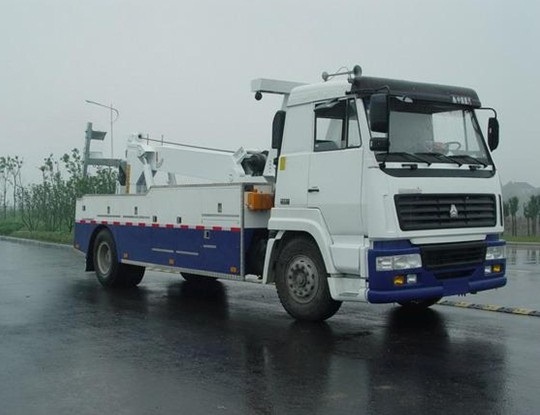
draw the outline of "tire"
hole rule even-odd
[[[278,257],[275,282],[280,302],[288,313],[297,320],[312,321],[322,321],[334,315],[340,308],[341,302],[332,299],[330,293],[327,280],[328,276],[324,263],[318,248],[310,239],[303,237],[297,237],[286,242]]]
[[[139,284],[144,276],[145,268],[137,266],[122,264],[117,259],[117,249],[112,235],[109,230],[103,229],[97,235],[94,243],[93,252],[93,259],[95,272],[98,280],[104,288],[110,288],[133,287]]]
[[[442,297],[438,297],[434,298],[424,299],[420,299],[398,302],[404,309],[412,311],[419,311],[424,310],[428,308],[438,302]]]
[[[122,269],[123,277],[123,286],[128,287],[134,287],[138,285],[142,280],[144,276],[145,272],[145,267],[128,264],[120,264]]]

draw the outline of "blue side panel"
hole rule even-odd
[[[115,240],[118,253],[118,260],[128,260],[167,266],[227,274],[239,274],[241,269],[241,261],[243,257],[241,250],[241,231],[215,229],[193,228],[189,229],[141,226],[107,225]],[[76,223],[75,228],[75,246],[83,252],[88,252],[90,237],[98,225]],[[255,229],[243,230],[245,240],[250,240]]]

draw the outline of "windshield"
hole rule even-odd
[[[491,160],[486,149],[474,112],[471,107],[424,101],[414,101],[407,97],[390,97],[390,106],[389,131],[389,152],[377,153],[377,160],[424,162],[428,164],[434,163],[473,164],[485,167],[491,164]]]

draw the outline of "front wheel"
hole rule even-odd
[[[123,275],[123,285],[126,287],[134,287],[138,285],[142,280],[144,276],[145,272],[145,267],[135,265],[127,264],[121,264]]]
[[[405,301],[398,302],[404,309],[414,311],[418,311],[426,309],[438,302],[443,297],[435,297],[437,298],[420,299]]]
[[[341,302],[332,299],[330,293],[327,280],[328,276],[322,257],[317,246],[308,238],[300,237],[287,241],[279,256],[277,264],[276,283],[277,292],[282,305],[291,316],[299,320],[316,321],[322,321],[334,315],[340,308]]]

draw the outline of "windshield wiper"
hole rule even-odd
[[[480,165],[484,168],[488,167],[488,164],[484,162],[479,159],[469,155],[454,155],[452,156],[448,156],[451,157],[453,159],[457,159],[472,160],[474,164],[475,163]]]
[[[419,153],[415,153],[417,154],[429,156],[432,156],[440,160],[444,160],[448,161],[452,163],[458,164],[458,166],[460,166],[464,163],[459,162],[459,161],[452,158],[441,153],[433,152],[423,152]]]
[[[386,162],[390,155],[391,156],[401,156],[406,158],[410,161],[416,161],[420,162],[425,163],[429,166],[433,163],[432,162],[425,158],[412,153],[404,152],[388,152],[390,153],[386,153],[386,157],[384,158],[383,163],[387,163]]]

